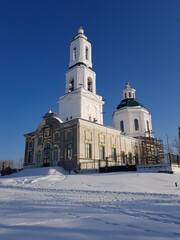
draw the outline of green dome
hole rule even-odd
[[[116,109],[119,110],[117,109],[121,109],[127,107],[134,107],[139,106],[143,108],[145,108],[143,105],[133,98],[125,98],[127,99],[123,99],[119,105],[118,105]]]

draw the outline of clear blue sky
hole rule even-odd
[[[136,90],[136,98],[151,112],[154,132],[155,136],[166,141],[165,134],[167,134],[170,142],[178,135],[178,127],[180,123],[180,109],[179,105],[180,99],[180,0],[174,0],[68,0],[0,0],[0,107],[1,111],[0,118],[0,160],[9,159],[17,160],[24,156],[25,140],[23,134],[30,132],[35,130],[50,106],[52,110],[58,112],[57,99],[65,93],[65,74],[68,69],[69,59],[69,45],[79,26],[83,26],[86,35],[92,44],[93,54],[93,68],[97,75],[97,93],[105,98],[104,113],[104,124],[111,125],[111,115],[121,100],[121,91],[127,80]]]

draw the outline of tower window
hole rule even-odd
[[[75,91],[74,90],[74,79],[72,79],[69,83],[69,92]]]
[[[121,132],[124,132],[124,122],[122,121],[120,121],[120,128]]]
[[[86,47],[85,52],[85,57],[87,61],[88,59],[88,47]]]
[[[73,60],[77,59],[76,58],[76,48],[77,47],[73,48]]]
[[[127,94],[125,92],[125,100],[127,98]]]
[[[131,92],[129,92],[129,98],[131,98]]]
[[[149,126],[149,121],[147,119],[147,129],[148,133],[150,129]]]
[[[136,131],[140,130],[139,129],[139,124],[138,119],[134,119],[135,132]]]
[[[92,92],[93,91],[92,84],[92,80],[89,78],[88,77],[87,83],[88,87],[87,85],[88,91]]]

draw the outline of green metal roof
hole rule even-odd
[[[121,109],[127,107],[134,107],[139,106],[146,109],[143,105],[133,98],[125,98],[127,99],[123,99],[119,105],[118,105],[116,109],[119,110],[117,109]]]

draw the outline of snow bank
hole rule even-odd
[[[52,168],[31,169],[27,169],[16,174],[0,178],[0,188],[1,192],[0,203],[0,239],[13,240],[13,239],[24,240],[55,240],[59,239],[68,240],[102,240],[106,239],[117,240],[165,240],[180,239],[180,218],[179,214],[180,204],[180,173],[171,174],[159,173],[121,172],[104,174],[77,174],[69,175],[60,168]],[[177,181],[177,187],[174,185]]]
[[[46,167],[42,168],[37,168],[25,169],[21,171],[11,175],[7,175],[2,177],[0,177],[0,184],[23,184],[33,184],[36,182],[44,181],[46,183],[49,181],[60,181],[64,179],[67,173],[63,168],[59,167]]]

